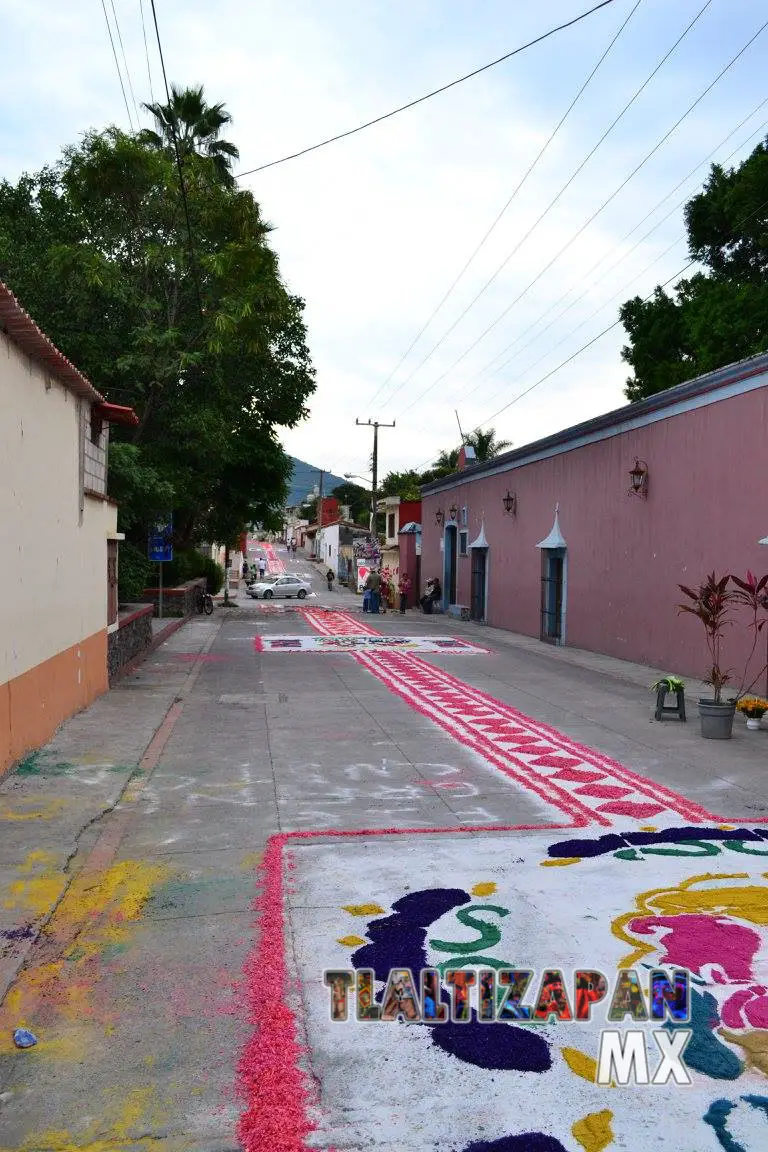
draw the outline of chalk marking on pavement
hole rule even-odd
[[[202,658],[192,665],[184,683],[146,748],[137,766],[129,776],[115,803],[90,820],[78,834],[78,839],[87,828],[103,820],[109,820],[80,867],[68,872],[69,880],[46,918],[37,925],[37,934],[32,944],[25,949],[10,949],[0,969],[0,1007],[25,970],[31,966],[53,962],[76,938],[82,926],[71,924],[67,932],[57,933],[55,923],[56,912],[76,879],[82,887],[84,881],[94,878],[112,864],[140,798],[180,717],[185,703],[206,663]],[[201,658],[210,651],[223,625],[223,617],[218,617],[215,628],[198,653]],[[66,869],[75,862],[78,854],[77,849],[65,864]]]

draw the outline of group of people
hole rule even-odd
[[[249,566],[247,560],[243,560],[242,569],[242,577],[244,581],[248,581],[249,575],[255,579],[257,575],[259,579],[263,579],[266,574],[267,568],[267,559],[263,556]]]
[[[382,587],[381,574],[374,568],[366,578],[363,595],[363,611],[376,614],[380,612]],[[439,579],[435,578],[428,581],[424,593],[419,602],[423,612],[430,615],[435,605],[442,600],[442,591]],[[411,578],[407,573],[403,573],[398,580],[399,608],[400,614],[405,614],[413,585]],[[329,591],[331,587],[331,582],[329,578]]]

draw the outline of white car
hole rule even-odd
[[[274,598],[293,598],[304,599],[311,590],[311,584],[294,576],[284,575],[274,579],[260,579],[247,589],[249,595],[253,598],[269,599]]]

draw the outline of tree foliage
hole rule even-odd
[[[703,373],[768,349],[768,141],[760,144],[737,168],[726,170],[715,164],[703,191],[691,199],[684,209],[690,256],[702,264],[705,270],[679,282],[671,294],[658,287],[649,301],[635,298],[624,303],[619,314],[631,342],[621,352],[634,374],[626,382],[625,394],[630,401],[640,400]]]
[[[220,159],[233,154],[211,150],[228,118],[219,104],[200,114],[210,122],[184,127],[184,115],[200,113],[199,89],[187,95],[173,90],[178,103],[176,126],[186,141],[183,162],[193,244],[190,249],[175,160],[167,146],[111,128],[87,134],[80,144],[66,149],[60,162],[20,181],[0,184],[0,273],[44,330],[110,401],[134,407],[141,421],[135,430],[113,429],[110,486],[120,503],[120,525],[139,542],[150,511],[173,507],[178,545],[213,539],[231,543],[248,523],[273,527],[285,498],[291,467],[276,434],[280,426],[292,427],[307,414],[305,403],[315,387],[303,319],[303,301],[289,293],[281,280],[276,256],[266,241],[269,229],[251,193],[233,188],[223,180]]]
[[[409,470],[402,472],[392,472],[386,475],[380,486],[380,495],[385,496],[399,495],[402,500],[419,500],[421,486],[456,472],[460,451],[458,447],[441,451],[432,466],[424,471]],[[474,448],[478,464],[494,458],[511,446],[510,442],[498,439],[495,429],[491,428],[484,431],[479,429],[467,436],[464,442]]]

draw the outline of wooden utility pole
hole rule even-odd
[[[370,523],[369,531],[372,537],[376,539],[377,494],[378,472],[378,428],[394,428],[396,424],[395,420],[391,424],[387,424],[369,420],[363,421],[356,419],[356,426],[372,426],[374,433],[372,463],[372,489]]]

